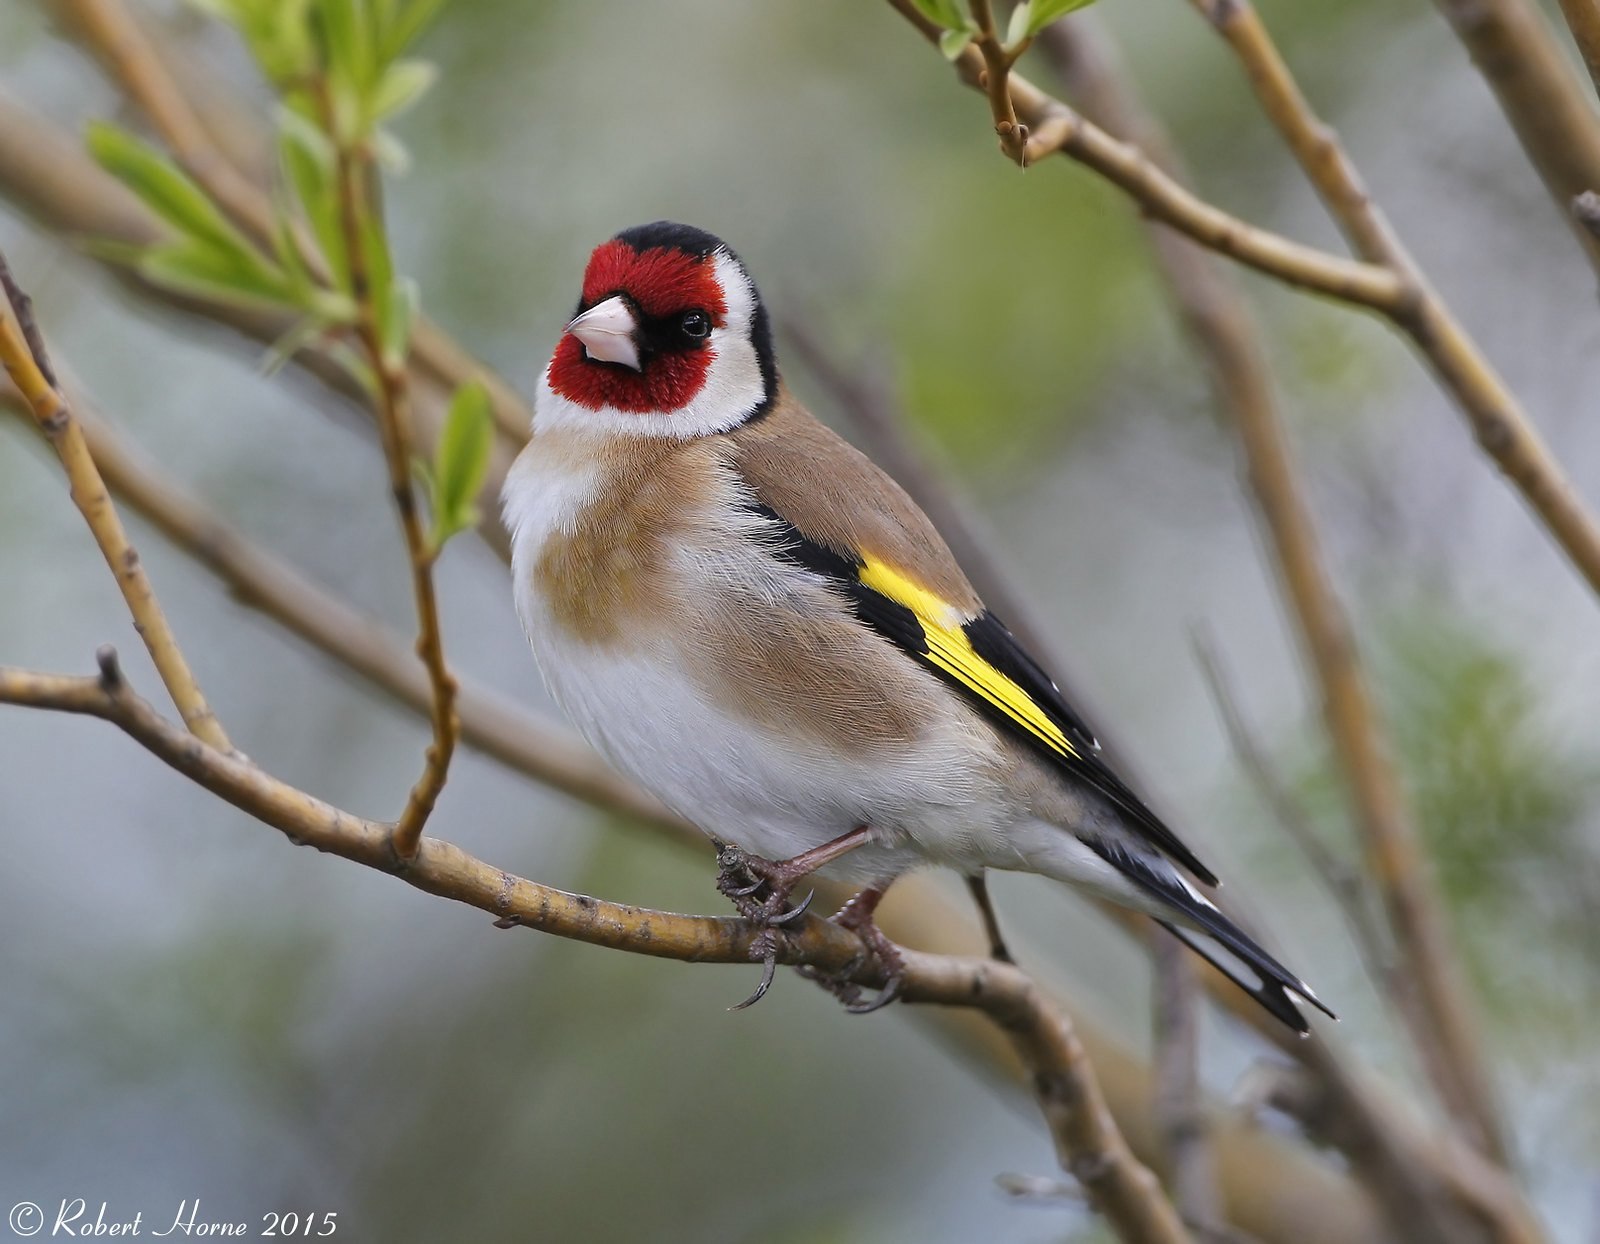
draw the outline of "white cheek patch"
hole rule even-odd
[[[677,411],[633,413],[608,406],[593,411],[555,392],[550,385],[548,366],[540,381],[535,404],[535,426],[541,428],[576,427],[630,437],[686,439],[727,431],[744,421],[769,396],[752,336],[758,304],[754,287],[738,262],[724,250],[713,255],[714,272],[724,295],[726,310],[721,325],[713,329],[704,348],[713,355],[701,388],[691,401]]]

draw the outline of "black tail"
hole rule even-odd
[[[1128,847],[1118,841],[1086,836],[1081,840],[1127,879],[1183,918],[1185,925],[1157,917],[1162,925],[1244,991],[1273,1016],[1298,1033],[1306,1035],[1311,1029],[1294,1001],[1303,1000],[1334,1019],[1338,1018],[1305,983],[1277,961],[1183,879],[1174,867],[1164,859]]]

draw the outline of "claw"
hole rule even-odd
[[[731,898],[738,898],[751,896],[767,884],[765,878],[759,878],[751,884],[741,887],[729,887],[723,890],[724,895]]]
[[[751,1007],[765,996],[774,980],[777,962],[775,949],[763,958],[763,972],[761,980],[753,993],[743,1001],[729,1008],[730,1012],[740,1011]]]
[[[863,1003],[859,1002],[846,1004],[845,1009],[847,1013],[855,1015],[864,1015],[872,1013],[888,1005],[899,997],[903,983],[903,973],[895,972],[889,976],[883,987],[873,999]]]
[[[794,922],[804,915],[815,896],[814,889],[795,907],[787,911],[769,918],[767,923],[772,926],[787,925]]]

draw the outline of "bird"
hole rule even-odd
[[[580,299],[537,386],[531,437],[508,472],[500,500],[511,541],[515,605],[548,691],[583,736],[615,767],[708,835],[718,851],[720,890],[764,926],[762,996],[773,977],[776,937],[805,910],[789,900],[812,873],[859,887],[835,920],[856,932],[881,962],[887,982],[873,1000],[841,992],[853,1010],[874,1010],[898,994],[904,962],[873,916],[890,883],[912,869],[942,865],[975,880],[991,869],[1039,874],[1153,917],[1298,1034],[1310,1031],[1299,1002],[1333,1015],[1310,988],[1225,915],[1205,892],[1219,880],[1102,757],[1094,734],[1041,665],[982,602],[929,518],[883,470],[811,414],[781,379],[770,316],[744,263],[720,238],[690,225],[660,221],[623,230],[594,249],[583,272]]]

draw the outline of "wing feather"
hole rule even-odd
[[[859,550],[846,554],[813,540],[771,508],[757,502],[755,509],[777,526],[776,553],[830,580],[846,597],[859,618],[968,697],[979,710],[1067,774],[1099,791],[1121,810],[1153,845],[1210,886],[1218,879],[1096,754],[1097,745],[1086,725],[1069,706],[1054,683],[995,616],[982,609],[973,617],[874,554]]]

